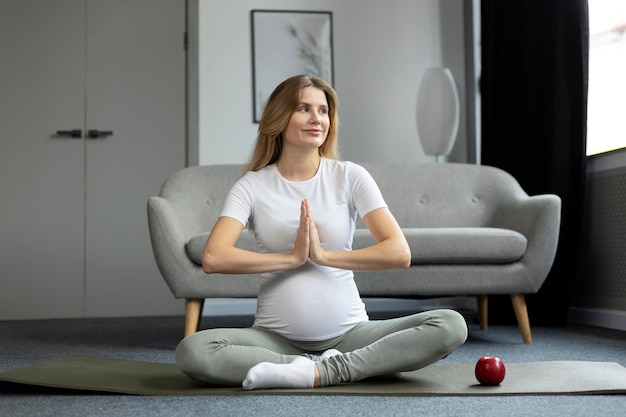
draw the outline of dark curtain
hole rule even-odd
[[[559,326],[565,324],[569,302],[570,290],[580,271],[579,263],[582,234],[586,161],[586,118],[588,51],[588,15],[587,0],[528,0],[520,1],[482,0],[481,5],[481,24],[482,70],[481,77],[482,129],[481,164],[499,167],[513,175],[528,194],[554,193],[562,198],[562,218],[559,243],[554,265],[545,283],[537,294],[526,296],[531,325]],[[515,322],[509,298],[501,296],[489,296],[489,319],[491,323]]]

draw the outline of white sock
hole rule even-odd
[[[314,370],[315,362],[305,357],[298,357],[288,364],[278,364],[266,362],[259,363],[250,369],[242,385],[245,390],[261,389],[266,388],[312,388],[314,385],[315,372]]]
[[[335,349],[328,349],[322,353],[321,357],[325,358],[329,358],[333,356],[340,355],[343,353]]]

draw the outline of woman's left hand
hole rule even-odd
[[[308,201],[305,200],[304,208],[309,225],[309,259],[318,265],[344,269],[370,271],[394,268],[409,268],[411,260],[410,249],[402,231],[387,207],[373,210],[363,217],[364,222],[378,243],[365,248],[354,250],[344,250],[328,251],[323,248],[319,236]]]
[[[309,248],[309,258],[315,263],[319,265],[324,265],[324,260],[325,250],[322,248],[319,236],[312,214],[308,201],[306,201],[305,206],[309,220],[309,237],[310,241]]]

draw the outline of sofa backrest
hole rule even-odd
[[[497,210],[504,202],[527,197],[517,181],[509,174],[502,170],[494,167],[459,163],[408,163],[398,164],[364,163],[362,165],[369,171],[378,184],[390,209],[402,227],[480,227],[494,224],[492,220]]]
[[[209,231],[213,226],[221,213],[227,194],[233,185],[244,173],[245,166],[236,164],[195,166],[182,169],[168,178],[163,185],[160,194],[171,203],[176,213],[184,213],[185,217],[180,219],[186,228],[185,234],[190,238],[203,231]]]
[[[454,163],[437,164],[431,163],[405,163],[401,164],[361,163],[371,174],[377,182],[390,209],[402,227],[478,227],[488,225],[501,201],[508,201],[528,197],[513,177],[504,171],[493,167]],[[170,201],[177,213],[185,213],[184,221],[188,237],[202,231],[208,231],[220,215],[226,195],[231,187],[244,173],[244,164],[198,166],[186,168],[174,174],[164,183],[160,195]],[[359,228],[364,226],[359,218]]]

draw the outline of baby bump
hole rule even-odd
[[[341,334],[367,318],[364,307],[350,271],[336,270],[331,271],[311,265],[286,274],[279,274],[272,278],[264,278],[259,295],[255,325],[273,330],[292,340],[324,340]]]

